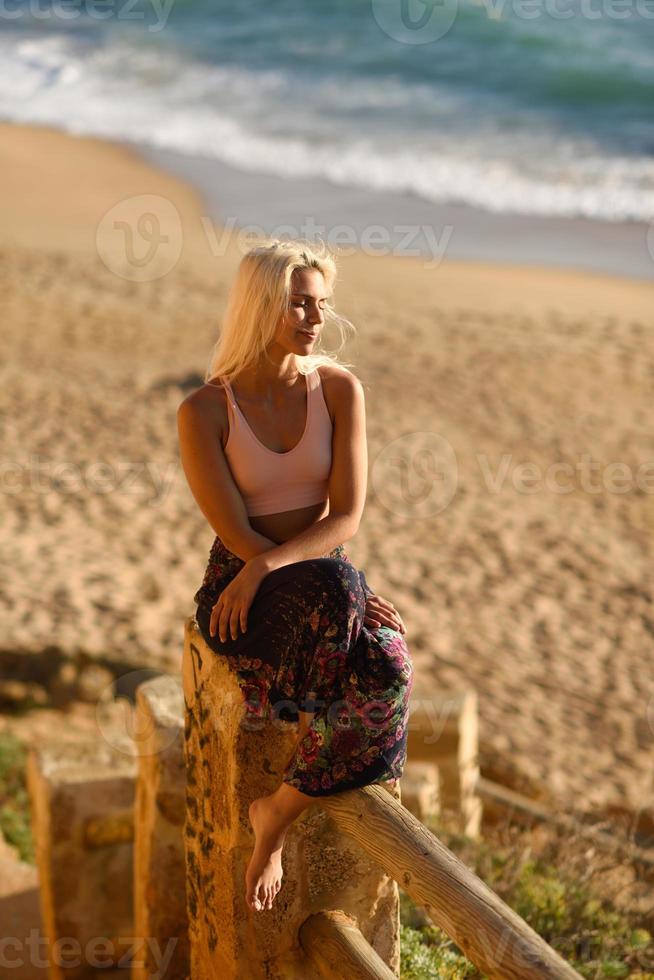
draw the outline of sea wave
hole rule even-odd
[[[487,93],[481,112],[479,93],[397,76],[387,97],[377,78],[362,78],[357,86],[338,86],[334,78],[317,73],[302,87],[302,99],[297,99],[297,79],[290,70],[278,66],[208,63],[171,44],[109,33],[101,39],[60,31],[0,34],[0,116],[11,121],[55,126],[70,132],[157,146],[195,156],[213,157],[245,171],[275,174],[286,178],[321,177],[337,185],[416,195],[430,202],[459,202],[491,211],[546,216],[578,216],[615,221],[654,219],[654,161],[647,153],[621,151],[619,143],[609,144],[551,112],[542,112],[537,122],[528,109],[507,111],[498,98]]]

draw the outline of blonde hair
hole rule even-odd
[[[295,270],[316,269],[323,274],[328,294],[332,293],[337,274],[335,256],[324,243],[312,243],[302,239],[288,240],[268,239],[249,249],[241,259],[227,301],[221,333],[214,346],[205,377],[205,384],[222,375],[230,381],[243,370],[260,363],[276,333],[280,319],[288,311],[292,290],[291,276]],[[336,364],[347,369],[353,365],[340,361],[336,352],[322,351],[303,356],[295,355],[299,373],[307,374],[322,364]],[[325,301],[325,326],[335,325],[340,334],[340,350],[346,342],[346,332],[356,330],[350,321],[337,313],[332,305]]]

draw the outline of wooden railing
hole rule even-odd
[[[340,830],[351,836],[416,903],[424,907],[431,920],[451,938],[474,965],[492,980],[567,980],[581,976],[518,915],[412,814],[380,787],[373,785],[321,799],[321,805],[330,815]],[[310,952],[315,949],[314,960],[323,977],[348,976],[385,977],[371,955],[368,960],[373,972],[335,972],[338,961],[354,964],[362,959],[362,937],[335,917],[328,917],[301,929],[303,944]]]

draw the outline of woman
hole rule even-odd
[[[328,303],[336,276],[335,260],[325,246],[294,241],[275,241],[251,249],[242,259],[228,302],[222,330],[202,387],[191,393],[177,409],[181,460],[192,493],[216,534],[202,585],[195,594],[197,624],[210,648],[231,661],[249,710],[260,713],[271,705],[282,720],[300,720],[297,744],[276,792],[254,800],[248,812],[257,842],[246,873],[246,901],[253,910],[269,909],[282,883],[282,846],[288,826],[318,797],[375,782],[400,778],[406,756],[406,728],[413,669],[401,619],[391,602],[373,594],[342,545],[356,534],[366,500],[367,466],[364,393],[361,383],[334,355],[314,352],[326,321],[352,328]]]

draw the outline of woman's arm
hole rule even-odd
[[[178,407],[177,416],[181,462],[191,491],[202,512],[215,532],[229,550],[245,561],[254,558],[267,549],[274,548],[275,542],[254,530],[250,524],[243,499],[233,479],[220,442],[220,418],[215,403],[206,398],[201,389],[186,398]]]
[[[326,555],[337,546],[352,538],[357,532],[365,504],[367,480],[367,457],[365,399],[362,383],[350,372],[340,370],[329,377],[330,397],[334,404],[334,418],[332,442],[332,463],[329,480],[329,514],[290,539],[262,553],[259,558],[265,573],[294,562]]]

